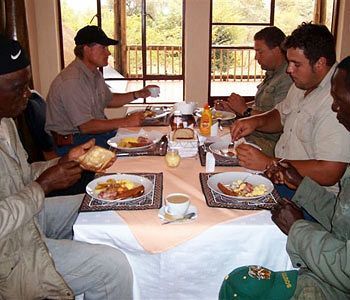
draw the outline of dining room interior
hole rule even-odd
[[[95,154],[102,160],[96,163],[93,157],[82,156],[77,160],[84,169],[84,163],[99,164],[91,170],[97,173],[84,187],[78,216],[73,226],[74,240],[94,244],[103,244],[120,250],[127,258],[133,273],[133,300],[218,299],[221,285],[226,275],[239,266],[258,265],[274,271],[296,270],[286,250],[288,236],[281,231],[271,219],[271,210],[283,200],[271,179],[265,173],[271,166],[267,165],[259,170],[242,167],[237,157],[236,148],[243,144],[251,146],[257,151],[265,151],[262,145],[242,137],[232,142],[231,127],[239,118],[251,116],[251,109],[241,114],[216,107],[214,103],[226,102],[233,92],[242,96],[247,103],[255,99],[259,84],[263,84],[266,70],[257,62],[254,44],[254,34],[266,27],[278,26],[288,36],[303,22],[325,25],[335,38],[336,61],[340,61],[350,54],[350,0],[312,0],[308,1],[258,0],[233,1],[227,0],[34,0],[0,0],[0,33],[19,42],[29,55],[31,70],[30,88],[46,101],[53,79],[75,59],[74,39],[79,29],[87,25],[96,25],[118,44],[109,44],[108,64],[99,69],[111,93],[132,93],[134,100],[120,107],[105,108],[106,119],[127,118],[134,113],[145,113],[141,126],[119,127],[106,142],[107,154]],[[19,134],[31,162],[57,157],[54,138],[49,151],[43,150],[32,133],[28,119],[24,114],[15,119]],[[134,93],[150,86],[160,88],[144,97],[137,98]],[[285,158],[279,157],[273,163],[282,164]]]

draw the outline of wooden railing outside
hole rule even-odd
[[[254,58],[255,54],[254,49],[244,48],[237,49],[229,48],[212,48],[212,71],[211,78],[215,81],[257,81],[262,77],[263,73],[260,66]],[[147,74],[154,75],[182,75],[182,47],[170,45],[154,46],[147,46]],[[126,47],[127,63],[126,69],[128,78],[142,78],[142,50],[140,45],[130,45]]]
[[[182,46],[164,45],[161,46],[148,46],[146,52],[147,50],[146,58],[147,56],[147,74],[152,75],[182,75]],[[141,46],[133,45],[129,45],[126,50],[127,52],[127,72],[129,77],[136,78],[142,77],[142,52]]]
[[[212,68],[211,79],[214,81],[260,81],[263,76],[263,71],[258,63],[255,59],[255,50],[248,48],[213,48],[211,57],[212,61]]]

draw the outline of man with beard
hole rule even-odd
[[[284,45],[287,51],[287,59],[289,64],[287,70],[294,82],[289,91],[287,97],[272,110],[265,113],[238,120],[232,125],[231,132],[233,141],[247,135],[256,130],[272,133],[284,131],[276,145],[275,152],[275,157],[266,155],[257,149],[247,144],[242,144],[237,147],[237,154],[240,165],[246,168],[263,171],[275,160],[286,159],[295,167],[302,176],[307,176],[324,186],[331,186],[337,183],[344,173],[348,162],[350,162],[350,135],[341,124],[337,121],[335,113],[330,110],[332,99],[330,92],[331,84],[331,77],[336,67],[335,58],[335,44],[334,39],[326,26],[307,23],[303,23],[286,38]],[[279,191],[282,195],[289,196],[292,192],[284,186],[279,186]]]

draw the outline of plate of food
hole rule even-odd
[[[263,176],[247,172],[225,172],[223,173],[215,174],[208,179],[207,183],[209,188],[214,191],[220,194],[233,199],[246,201],[250,201],[259,198],[263,197],[269,194],[273,191],[274,187],[271,181],[267,178]]]
[[[215,155],[217,155],[221,157],[228,158],[236,159],[236,152],[235,147],[232,147],[230,142],[216,142],[210,145],[209,146],[209,150]]]
[[[87,194],[94,198],[108,203],[119,202],[127,202],[132,201],[138,199],[143,196],[149,194],[152,190],[153,186],[152,182],[148,179],[144,177],[136,175],[126,174],[111,174],[113,175],[108,175],[97,178],[92,181],[87,185],[86,190]]]
[[[107,142],[108,145],[114,148],[125,151],[137,151],[146,149],[150,147],[155,143],[158,142],[153,140],[152,140],[148,137],[140,135],[134,135],[136,136],[131,136],[119,137],[117,136],[110,139]]]
[[[226,121],[234,119],[236,116],[236,114],[232,112],[216,110],[215,108],[211,108],[211,109],[213,120],[219,120]],[[203,111],[203,109],[200,109],[195,112],[195,114],[200,118]]]
[[[148,109],[145,110],[144,113],[146,119],[158,119],[166,116],[172,112],[172,109],[173,108],[164,106],[165,107],[152,107]]]

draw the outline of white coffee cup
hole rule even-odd
[[[150,87],[148,88],[151,94],[151,97],[159,97],[160,92],[160,88],[158,87]]]
[[[167,196],[165,200],[166,204],[165,211],[165,213],[175,218],[179,218],[183,217],[186,213],[189,207],[190,203],[190,199],[188,195],[180,193],[172,193]]]

